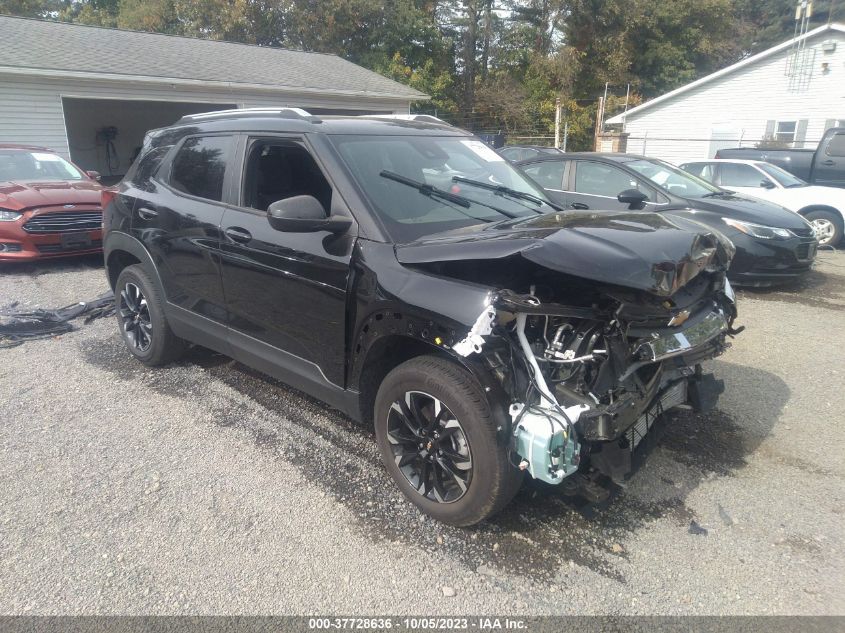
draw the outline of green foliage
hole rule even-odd
[[[661,94],[792,36],[796,0],[0,0],[0,13],[189,36],[334,53],[411,86],[431,96],[431,100],[414,105],[415,111],[435,112],[446,119],[479,131],[504,131],[516,135],[550,136],[553,132],[556,98],[563,103],[563,118],[569,123],[569,148],[592,148],[597,99],[609,85],[607,117],[621,110],[627,85],[631,90],[630,105]],[[811,26],[826,22],[834,0],[816,0]],[[845,4],[838,17],[845,20]]]

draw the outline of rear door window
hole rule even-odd
[[[522,167],[523,171],[536,182],[544,188],[549,189],[561,190],[562,186],[563,176],[567,161],[546,161],[529,165]]]
[[[825,154],[829,156],[840,157],[845,157],[845,132],[839,132],[832,137],[829,142],[825,151]]]
[[[218,202],[223,200],[223,185],[227,167],[231,162],[233,154],[233,138],[229,136],[189,137],[179,149],[173,160],[170,172],[169,184],[178,191],[204,199]]]
[[[691,163],[683,165],[683,169],[687,172],[711,182],[714,182],[715,178],[713,165],[709,163]]]
[[[750,165],[734,163],[724,163],[720,165],[720,185],[730,187],[760,187],[762,182],[766,177]]]

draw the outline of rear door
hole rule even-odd
[[[815,159],[817,161],[814,166],[813,175],[814,184],[828,186],[845,187],[845,128],[833,134],[829,139],[824,147],[819,149]]]
[[[225,133],[185,137],[150,182],[149,190],[139,194],[133,207],[132,232],[146,247],[155,262],[167,300],[171,304],[195,314],[225,324],[226,317],[219,266],[220,224],[225,208],[223,201],[231,182],[230,166],[234,155],[234,137]]]
[[[239,175],[234,204],[223,214],[221,240],[223,289],[229,314],[229,335],[234,357],[279,377],[297,387],[310,390],[309,385],[298,381],[297,377],[313,382],[328,381],[341,388],[344,384],[346,303],[352,250],[357,230],[355,223],[343,236],[324,231],[304,233],[283,232],[273,228],[268,221],[267,207],[274,202],[298,195],[311,195],[319,200],[327,214],[352,215],[317,161],[305,139],[295,136],[243,136],[241,140]]]

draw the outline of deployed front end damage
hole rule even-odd
[[[547,235],[521,235],[525,249],[514,249],[511,242],[503,259],[491,258],[488,243],[483,269],[497,278],[507,269],[509,286],[493,290],[471,330],[451,348],[457,354],[482,361],[507,393],[511,425],[507,436],[514,462],[539,480],[558,485],[575,473],[605,475],[619,482],[630,472],[633,452],[661,413],[684,404],[700,411],[713,407],[724,385],[702,369],[701,362],[721,354],[728,345],[725,338],[739,332],[732,327],[736,315],[735,298],[725,275],[731,256],[730,243],[715,234],[690,230],[659,218],[653,221],[662,238],[655,258],[632,239],[616,246],[627,267],[619,267],[613,284],[611,237],[619,239],[605,218],[599,226],[570,223]],[[588,275],[572,276],[572,254],[564,265],[553,259],[575,231],[582,242],[600,233],[605,257],[591,263],[583,250],[577,263]],[[414,262],[447,276],[468,266],[452,267],[450,261]],[[626,216],[623,220],[629,226],[635,221]]]

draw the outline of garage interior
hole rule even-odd
[[[84,169],[100,172],[104,184],[114,184],[125,174],[142,143],[145,133],[149,130],[172,124],[184,115],[238,107],[231,103],[205,103],[79,98],[62,97],[63,110],[71,160]]]
[[[149,130],[171,125],[184,115],[236,108],[236,103],[210,103],[63,97],[62,100],[65,124],[71,160],[85,170],[92,170],[100,173],[102,182],[107,185],[117,183],[127,171],[142,144],[145,133]],[[311,114],[320,115],[390,114],[390,111],[318,108],[304,106]]]

